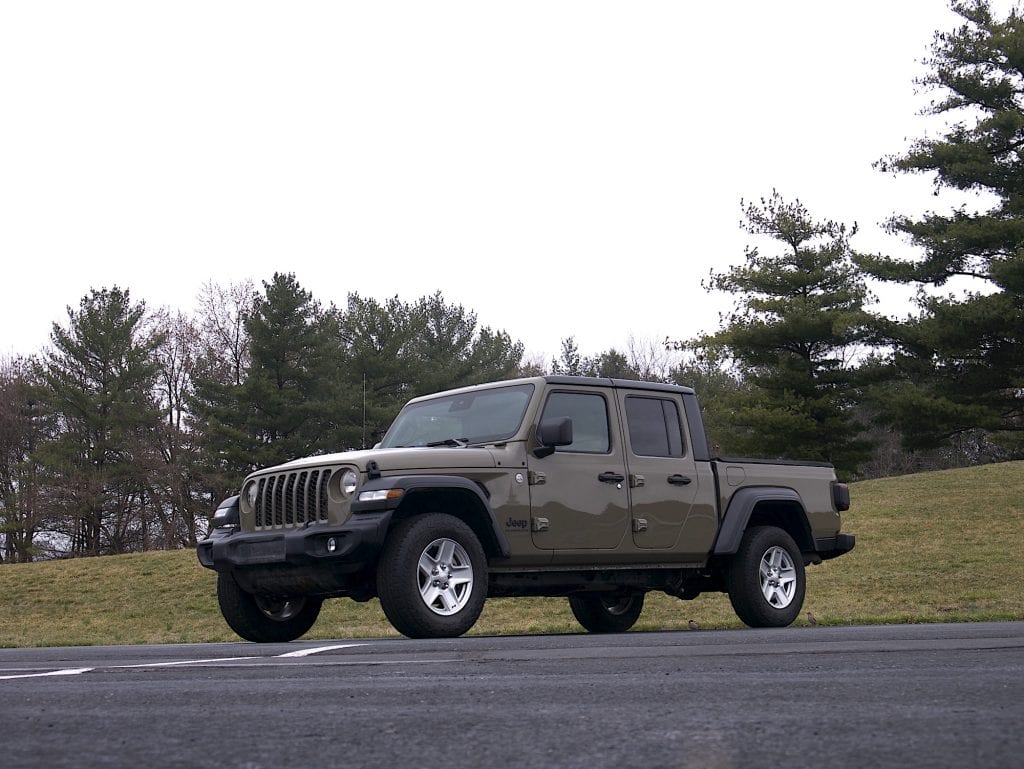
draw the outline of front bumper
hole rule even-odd
[[[365,589],[383,545],[392,514],[388,510],[353,516],[341,526],[315,525],[300,528],[244,533],[235,528],[218,528],[197,546],[199,564],[216,571],[232,573],[243,590],[254,593],[282,595],[344,595]],[[327,549],[332,539],[334,550]]]

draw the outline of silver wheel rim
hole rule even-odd
[[[761,560],[759,570],[760,588],[765,599],[773,608],[784,609],[791,604],[795,596],[797,583],[797,574],[794,562],[787,550],[778,546],[773,546],[766,551]]]
[[[625,614],[631,607],[634,599],[633,596],[619,596],[611,598],[602,597],[601,602],[606,612],[611,615],[618,616]]]
[[[430,543],[421,554],[418,564],[418,582],[420,594],[424,603],[433,613],[443,616],[450,616],[462,610],[470,600],[474,582],[473,567],[467,552],[457,541],[447,538],[439,538]]]
[[[278,599],[256,596],[256,602],[257,606],[264,615],[270,619],[281,622],[289,620],[299,614],[305,605],[305,598]]]

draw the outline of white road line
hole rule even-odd
[[[126,665],[103,666],[104,669],[128,669],[158,667],[165,667],[189,665],[196,665],[206,663],[213,663],[234,661],[263,659],[258,656],[245,656],[243,657],[217,658],[190,660],[167,662],[160,662]]]
[[[365,646],[369,644],[361,643],[355,643],[351,644],[345,644],[311,648],[300,650],[279,655],[275,655],[279,658],[299,658],[335,650]]]
[[[46,677],[78,675],[96,670],[135,669],[198,665],[238,661],[252,661],[269,660],[277,658],[302,658],[330,651],[370,645],[365,643],[352,643],[310,648],[273,656],[246,656],[219,658],[181,660],[169,662],[156,662],[126,665],[104,665],[96,667],[71,668],[37,673],[28,673],[8,675],[0,675],[0,680],[7,680]]]
[[[96,668],[74,668],[72,669],[63,669],[49,672],[0,676],[0,680],[6,680],[32,678],[44,677],[77,675],[92,671]]]

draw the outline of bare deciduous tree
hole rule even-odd
[[[253,280],[245,280],[225,287],[210,281],[204,284],[198,299],[199,311],[198,324],[205,349],[204,353],[209,360],[223,366],[225,381],[239,386],[242,382],[249,363],[249,338],[245,323],[252,313],[255,291]]]

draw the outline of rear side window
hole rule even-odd
[[[603,396],[597,394],[565,392],[554,392],[549,395],[541,419],[568,417],[573,421],[573,443],[567,446],[559,447],[558,451],[590,453],[608,453],[610,449],[609,427],[606,402]]]
[[[629,396],[625,399],[626,416],[632,453],[639,456],[680,457],[684,456],[684,446],[678,408],[674,401],[660,398]]]

